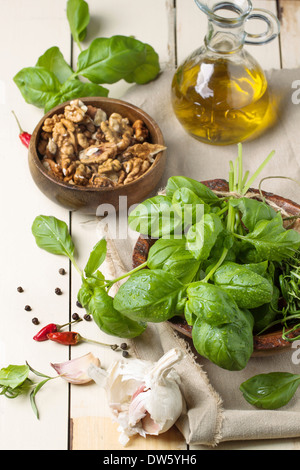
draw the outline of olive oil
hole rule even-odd
[[[242,60],[233,60],[232,56],[220,58],[214,60],[206,57],[201,60],[201,53],[186,60],[177,70],[174,76],[172,84],[172,102],[175,114],[180,122],[187,132],[202,142],[217,145],[226,145],[240,142],[260,133],[268,127],[272,120],[269,107],[269,94],[267,82],[263,71],[252,57],[243,51]]]

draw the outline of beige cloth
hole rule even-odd
[[[256,409],[245,401],[239,389],[240,383],[256,374],[277,371],[300,373],[300,367],[297,363],[297,349],[291,349],[281,354],[267,357],[251,358],[245,369],[238,372],[230,372],[220,368],[193,352],[190,342],[176,334],[167,324],[149,324],[145,333],[133,341],[133,347],[139,358],[156,360],[165,352],[176,345],[187,351],[186,358],[176,366],[182,380],[182,389],[187,405],[187,412],[178,420],[177,425],[189,444],[198,444],[214,446],[223,441],[295,437],[300,436],[300,388],[290,403],[281,409],[273,411]],[[237,154],[237,145],[223,147],[206,145],[199,142],[186,134],[174,116],[170,101],[170,86],[173,72],[165,71],[157,80],[145,86],[133,86],[124,99],[142,108],[156,120],[163,132],[167,148],[167,165],[161,186],[165,185],[167,178],[173,175],[183,175],[199,180],[218,178],[228,179],[229,161],[235,159]],[[300,180],[300,105],[292,104],[292,83],[300,78],[300,70],[272,70],[267,73],[270,89],[281,102],[277,125],[255,140],[243,144],[243,157],[245,169],[253,173],[273,148],[277,152],[260,177],[282,175]],[[110,243],[111,260],[114,264],[109,266],[113,275],[131,269],[131,258],[135,239],[131,237],[127,240],[115,240]],[[265,183],[262,188],[284,196],[300,203],[300,186],[288,180],[274,179]]]

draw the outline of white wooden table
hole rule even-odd
[[[18,140],[18,129],[11,113],[12,109],[17,113],[25,130],[31,132],[42,116],[42,111],[25,103],[12,78],[23,67],[34,65],[38,57],[47,49],[55,45],[61,49],[67,61],[75,63],[79,50],[72,42],[65,11],[66,2],[62,0],[0,0],[1,14],[0,40],[1,44],[0,107],[1,201],[1,272],[0,293],[1,305],[0,328],[0,368],[12,364],[24,364],[26,359],[32,367],[50,375],[54,374],[49,362],[62,362],[90,351],[100,358],[104,368],[118,357],[116,352],[85,343],[70,348],[52,342],[36,343],[32,338],[39,328],[51,322],[62,324],[69,321],[70,316],[77,311],[76,298],[80,283],[79,275],[72,270],[65,259],[51,255],[37,248],[30,229],[33,221],[38,214],[53,215],[68,223],[78,250],[78,263],[83,266],[91,249],[97,240],[96,222],[78,213],[71,213],[49,201],[35,186],[30,175],[27,162],[27,151]],[[104,392],[95,384],[84,386],[71,386],[59,379],[48,383],[36,397],[40,412],[40,421],[35,418],[27,398],[12,400],[0,396],[0,450],[6,450],[69,450],[110,450],[123,449],[118,442],[117,426],[112,423]],[[193,0],[88,0],[92,20],[84,46],[88,46],[92,39],[117,34],[131,35],[152,45],[159,54],[162,68],[167,64],[174,67],[202,43],[207,26],[206,17],[198,9]],[[249,51],[258,59],[265,69],[286,67],[291,68],[300,66],[300,0],[254,0],[254,6],[268,9],[279,15],[281,20],[281,37],[262,47],[248,47]],[[135,438],[127,449],[172,450],[187,448],[181,434],[175,428],[158,438]],[[239,442],[223,443],[216,449],[300,449],[300,439]],[[100,340],[111,341],[91,322],[82,321],[76,329],[84,336]],[[128,88],[124,82],[111,87],[110,97],[119,97]],[[58,297],[54,292],[55,287],[60,287],[64,294]],[[58,271],[63,266],[68,273],[62,277]],[[31,321],[36,316],[41,324],[37,327]],[[32,306],[31,313],[24,310],[26,303]],[[23,294],[16,291],[20,284],[24,289]]]

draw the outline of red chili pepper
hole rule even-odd
[[[109,347],[114,350],[119,348],[119,346],[115,344],[112,345],[92,340],[82,337],[79,333],[71,331],[62,332],[56,331],[58,332],[53,332],[48,334],[48,339],[57,342],[61,344],[68,345],[70,346],[75,345],[81,342],[87,342]]]
[[[40,341],[38,342],[49,340],[48,335],[51,333],[57,332],[61,330],[64,327],[73,323],[75,323],[83,320],[79,319],[72,322],[67,323],[63,325],[59,325],[52,323],[49,324],[42,328],[33,338],[36,341]]]
[[[12,112],[17,122],[20,131],[19,136],[19,137],[23,145],[25,145],[28,149],[30,141],[32,135],[27,132],[23,131],[23,129],[22,129],[18,119],[13,110]]]
[[[62,332],[60,332],[56,331],[58,332],[53,332],[48,334],[48,338],[53,341],[66,345],[73,345],[78,344],[79,341],[80,343],[80,336],[78,333],[70,331]]]

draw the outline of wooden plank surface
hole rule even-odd
[[[1,183],[2,218],[1,245],[1,290],[2,312],[0,323],[0,368],[12,363],[21,364],[26,360],[36,369],[52,375],[51,362],[60,362],[91,351],[99,357],[104,368],[120,356],[107,348],[83,343],[71,349],[52,343],[36,343],[31,339],[38,328],[50,322],[65,323],[75,311],[83,315],[76,305],[77,292],[80,286],[80,278],[65,259],[51,255],[37,248],[31,233],[31,224],[38,214],[54,215],[70,224],[77,251],[79,265],[83,266],[91,249],[100,236],[98,222],[95,218],[76,213],[70,214],[44,197],[32,182],[27,163],[27,152],[17,138],[18,130],[11,113],[14,108],[25,130],[32,131],[42,115],[42,111],[25,103],[12,78],[22,67],[34,65],[38,57],[48,48],[54,45],[59,46],[67,61],[75,63],[79,52],[76,45],[71,49],[71,39],[65,12],[65,3],[59,0],[49,2],[13,0],[0,0],[2,23],[0,31],[2,68],[0,79],[0,127],[2,168],[7,176]],[[42,418],[36,420],[27,399],[9,400],[0,398],[0,449],[43,449],[102,450],[120,448],[116,426],[112,421],[105,394],[96,384],[85,386],[70,386],[62,381],[52,381],[36,397]],[[118,34],[132,35],[152,45],[159,54],[162,67],[178,64],[191,52],[201,45],[207,29],[207,19],[192,0],[130,0],[126,3],[122,0],[89,0],[91,22],[84,48],[96,37]],[[247,46],[247,50],[266,68],[296,67],[300,65],[299,46],[300,2],[296,0],[254,0],[254,7],[266,8],[274,12],[281,11],[281,34],[279,39],[265,46]],[[186,444],[175,427],[159,438],[134,438],[127,450],[169,450],[186,449]],[[299,450],[299,439],[268,442],[223,443],[217,449],[272,449]],[[116,339],[109,337],[95,328],[94,322],[82,322],[77,328],[83,336],[100,341],[116,343]],[[120,98],[130,85],[122,82],[111,87],[111,96]],[[33,315],[41,320],[39,327],[31,323]],[[55,296],[54,287],[61,287],[63,296]],[[60,276],[57,270],[64,266],[67,276]],[[24,312],[25,303],[32,306],[32,312]],[[21,284],[25,291],[20,295],[15,289]],[[202,445],[196,450],[207,450]]]

